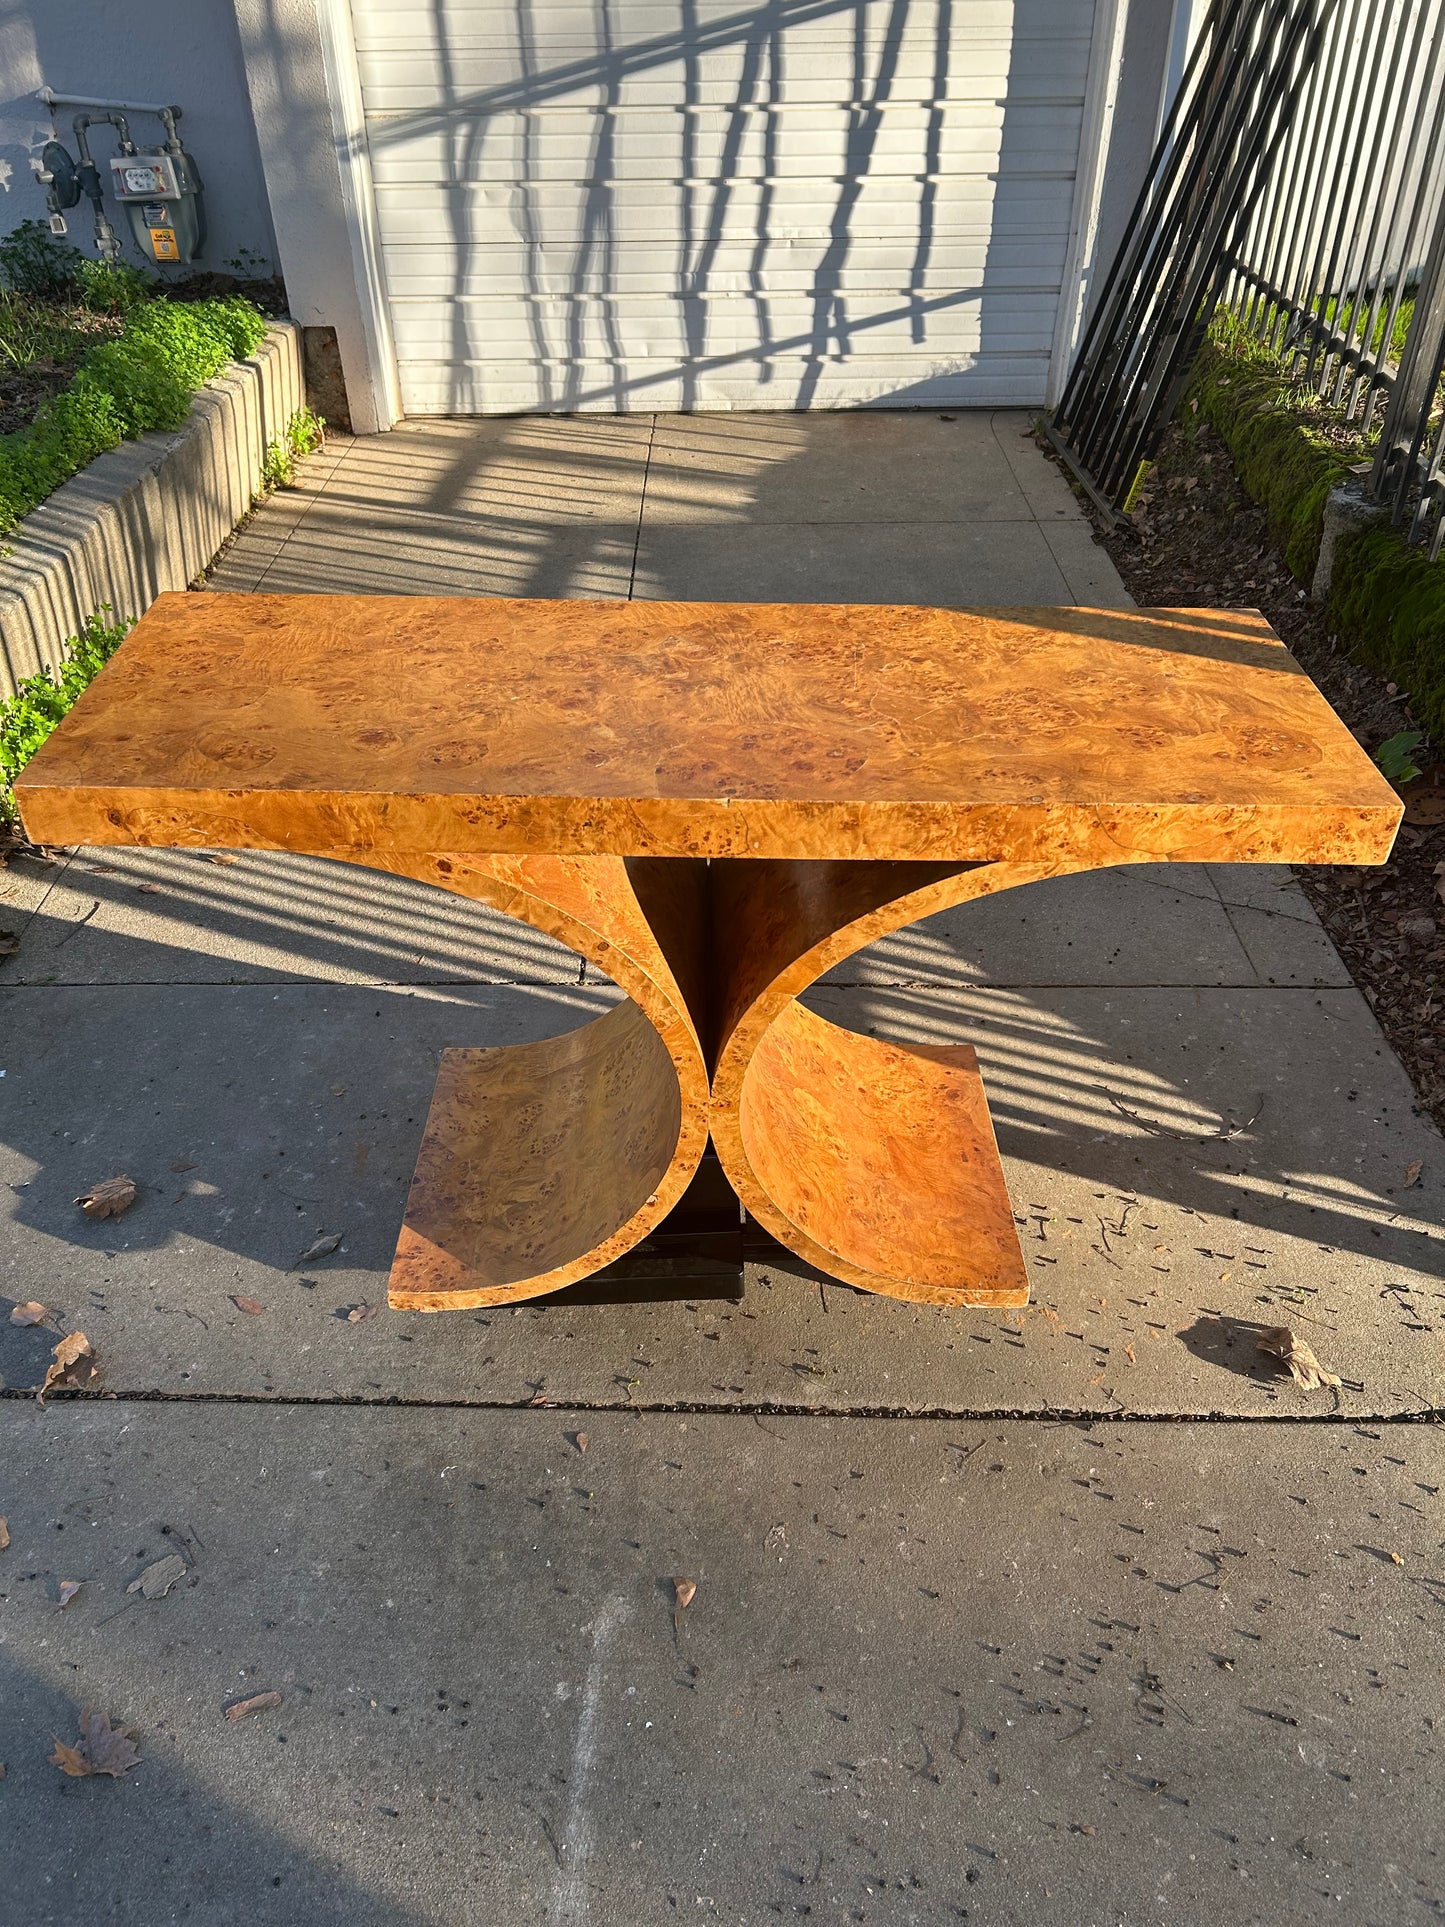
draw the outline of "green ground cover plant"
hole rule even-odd
[[[21,682],[14,697],[0,704],[0,827],[14,829],[19,822],[12,789],[16,776],[66,714],[90,682],[118,648],[133,624],[126,620],[116,621],[108,604],[89,617],[80,634],[67,640],[59,666],[48,666]]]
[[[1230,314],[1221,314],[1213,321],[1186,388],[1185,406],[1203,414],[1230,447],[1242,484],[1264,509],[1293,574],[1301,581],[1310,581],[1318,555],[1327,496],[1371,450],[1357,429],[1323,404],[1283,359],[1264,346]]]
[[[1241,484],[1264,509],[1295,579],[1308,586],[1318,557],[1327,496],[1373,450],[1357,428],[1318,400],[1280,357],[1267,350],[1229,314],[1214,319],[1184,395],[1184,419],[1203,414],[1229,446]],[[1432,563],[1420,549],[1407,547],[1396,527],[1377,524],[1340,542],[1333,565],[1327,615],[1349,652],[1409,691],[1411,704],[1435,743],[1445,742],[1445,559]]]
[[[121,326],[87,348],[66,386],[42,401],[32,423],[0,437],[0,534],[12,527],[62,483],[102,453],[148,430],[180,427],[195,392],[230,360],[252,354],[265,335],[267,321],[251,301],[235,296],[184,304],[161,299],[137,270],[84,261],[73,248],[56,244],[37,223],[27,223],[0,242],[0,272],[7,284],[4,309],[0,309],[0,341],[9,338],[16,356],[44,354],[58,327],[56,299],[63,294],[95,313],[119,317]],[[41,312],[49,300],[50,320]]]
[[[268,490],[291,487],[295,482],[295,461],[322,449],[325,438],[325,420],[306,405],[292,415],[283,436],[276,438],[267,447],[262,468],[263,483]]]

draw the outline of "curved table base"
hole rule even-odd
[[[968,1046],[908,1047],[842,1030],[795,1001],[823,973],[864,944],[948,906],[1081,866],[804,861],[408,856],[337,850],[327,854],[395,871],[488,903],[557,937],[609,973],[628,1000],[573,1033],[534,1044],[445,1052],[391,1275],[390,1304],[401,1309],[460,1309],[542,1296],[590,1276],[646,1238],[683,1194],[710,1137],[741,1202],[773,1235],[819,1270],[856,1286],[904,1299],[946,1305],[1023,1305],[1028,1284],[975,1054]]]

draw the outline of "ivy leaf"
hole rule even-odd
[[[1414,762],[1412,753],[1424,740],[1423,732],[1406,731],[1395,734],[1380,745],[1375,752],[1374,761],[1388,781],[1396,784],[1408,782],[1421,775],[1420,767]]]

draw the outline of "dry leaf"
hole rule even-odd
[[[280,1707],[283,1703],[283,1696],[279,1691],[270,1690],[227,1704],[223,1709],[225,1718],[229,1721],[236,1722],[258,1712]]]
[[[148,1566],[126,1589],[127,1594],[139,1593],[147,1600],[164,1597],[168,1592],[189,1570],[185,1561],[179,1554],[172,1554]]]
[[[1132,1366],[1137,1363],[1136,1354],[1132,1345],[1125,1345],[1123,1348],[1124,1354]]]
[[[37,1395],[38,1402],[43,1405],[46,1393],[53,1389],[80,1389],[89,1384],[99,1371],[91,1344],[83,1332],[76,1331],[64,1336],[53,1349],[53,1362],[48,1368]]]
[[[83,1583],[71,1580],[60,1580],[58,1590],[58,1609],[64,1609],[79,1592]]]
[[[159,894],[163,893],[162,886],[152,882],[143,882],[136,887],[140,893]]]
[[[18,936],[9,931],[0,930],[0,956],[14,954],[19,951],[20,944]]]
[[[169,1168],[172,1173],[181,1173],[196,1169],[196,1162],[186,1159],[179,1159],[172,1162]]]
[[[1412,1187],[1419,1182],[1423,1167],[1423,1161],[1418,1159],[1412,1161],[1407,1167],[1404,1183],[1406,1188]]]
[[[15,1325],[24,1327],[33,1326],[42,1322],[50,1316],[49,1309],[35,1300],[22,1304],[18,1304],[13,1307],[10,1314],[10,1322]]]
[[[352,1323],[361,1322],[374,1317],[378,1314],[379,1308],[366,1302],[349,1307],[346,1313],[346,1321]]]
[[[10,1543],[10,1536],[8,1526],[8,1518],[0,1514],[0,1550],[8,1549]]]
[[[62,1743],[55,1735],[55,1750],[50,1761],[70,1777],[86,1777],[103,1774],[118,1777],[135,1767],[141,1759],[132,1733],[113,1727],[107,1715],[86,1709],[81,1716],[81,1731],[79,1742],[72,1746]]]
[[[214,865],[229,866],[236,864],[238,859],[235,855],[227,853],[213,853],[208,856],[207,860]]]
[[[1257,1340],[1257,1350],[1278,1360],[1302,1389],[1311,1390],[1323,1387],[1339,1387],[1342,1382],[1339,1376],[1322,1367],[1309,1345],[1288,1327],[1283,1326],[1262,1330]]]
[[[697,1584],[693,1579],[682,1577],[674,1577],[673,1582],[676,1599],[676,1607],[678,1611],[686,1610],[692,1601],[697,1591]]]
[[[318,1237],[294,1262],[290,1269],[294,1270],[301,1265],[313,1262],[318,1259],[335,1252],[340,1245],[344,1236],[344,1231],[333,1234],[324,1234]]]
[[[77,1197],[74,1202],[80,1206],[88,1217],[102,1219],[118,1216],[133,1203],[137,1194],[137,1185],[128,1176],[120,1175],[93,1186],[90,1191]]]
[[[1403,1566],[1405,1562],[1402,1556],[1392,1550],[1389,1554],[1391,1562],[1397,1566]]]
[[[575,1447],[579,1453],[585,1455],[590,1444],[588,1432],[578,1431],[573,1435]]]
[[[262,1303],[253,1297],[240,1294],[231,1294],[231,1301],[241,1312],[254,1315],[264,1314],[266,1308]]]

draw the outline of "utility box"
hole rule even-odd
[[[195,259],[205,240],[205,226],[200,177],[188,153],[145,148],[111,158],[110,164],[113,196],[125,206],[138,247],[159,264],[186,264]]]

